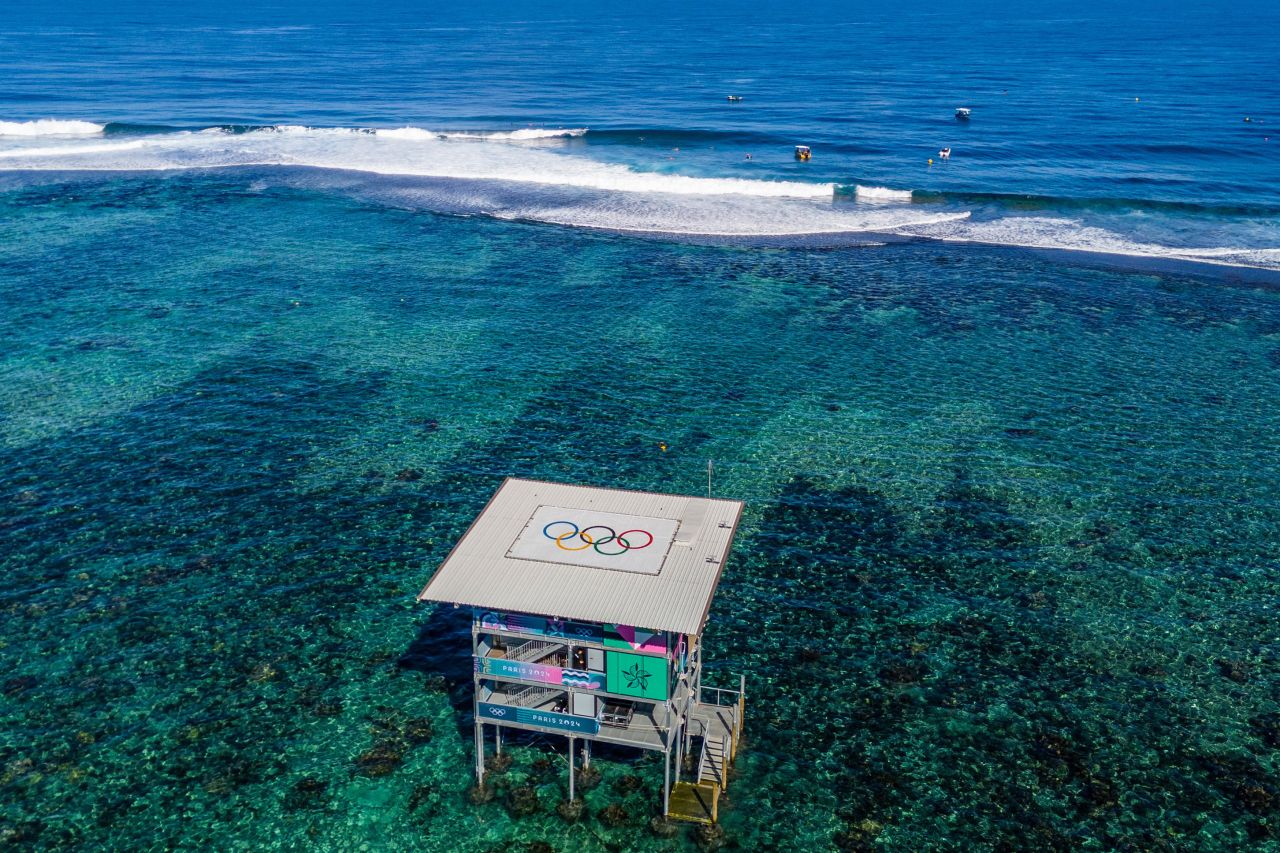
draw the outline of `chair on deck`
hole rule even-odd
[[[611,700],[605,701],[601,719],[602,725],[624,728],[630,725],[634,712],[634,703],[626,700]]]

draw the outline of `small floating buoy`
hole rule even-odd
[[[1136,97],[1134,99],[1135,102],[1140,102],[1140,98]]]
[[[1251,122],[1251,118],[1249,117],[1245,117],[1243,120],[1244,122],[1249,123]]]
[[[662,452],[666,452],[669,446],[664,442],[659,442],[658,446]]]
[[[933,158],[929,158],[928,160],[928,164],[931,165],[933,165]]]

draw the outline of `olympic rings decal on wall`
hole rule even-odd
[[[543,536],[554,541],[559,549],[567,551],[583,551],[589,548],[604,556],[618,556],[633,550],[639,550],[650,546],[654,540],[653,534],[643,529],[633,529],[618,533],[612,528],[605,525],[592,525],[581,529],[573,522],[561,520],[548,523],[543,529]],[[647,541],[642,544],[633,544],[637,536],[627,539],[633,534],[641,534],[647,537]],[[552,528],[558,525],[566,525],[572,529],[562,533],[553,533]],[[601,546],[611,546],[622,550],[604,550]]]

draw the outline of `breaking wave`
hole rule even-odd
[[[25,122],[0,122],[0,169],[9,172],[139,172],[253,168],[286,180],[373,195],[387,203],[415,208],[628,232],[715,237],[780,237],[863,235],[1089,252],[1280,270],[1277,230],[1263,224],[1236,229],[1185,227],[1203,221],[1174,210],[1166,214],[1183,223],[1183,230],[1124,222],[1107,208],[1065,207],[1053,212],[1050,200],[1033,211],[1018,211],[1001,196],[965,198],[872,185],[841,187],[831,183],[689,175],[643,170],[586,156],[589,146],[557,144],[588,133],[585,128],[476,131],[440,131],[423,128],[314,128],[294,125],[228,126],[184,130],[49,119]],[[1233,241],[1243,235],[1246,246],[1189,246],[1194,239]]]
[[[881,203],[888,202],[911,202],[913,195],[911,190],[897,190],[885,187],[856,185],[855,191],[856,199]]]
[[[38,137],[51,136],[82,136],[99,135],[105,130],[105,125],[86,121],[73,120],[40,119],[29,121],[16,122],[10,121],[0,121],[0,136]]]
[[[487,132],[447,132],[440,134],[443,138],[452,139],[476,139],[500,141],[521,141],[578,137],[584,136],[588,132],[588,128],[579,128],[555,130],[547,129],[528,128],[511,131]]]
[[[516,141],[524,131],[448,136],[419,128],[376,130],[349,128],[312,128],[284,125],[239,132],[218,128],[162,134],[92,146],[15,147],[0,150],[6,169],[24,170],[154,171],[242,166],[306,166],[394,175],[503,181],[577,187],[610,191],[702,195],[743,195],[776,198],[831,198],[833,184],[684,176],[641,171],[542,148],[509,145],[493,146],[480,155],[467,141]],[[553,131],[537,130],[543,137]]]

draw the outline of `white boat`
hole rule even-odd
[[[957,107],[955,114],[956,119],[966,120],[970,118],[971,109],[967,107]]]

